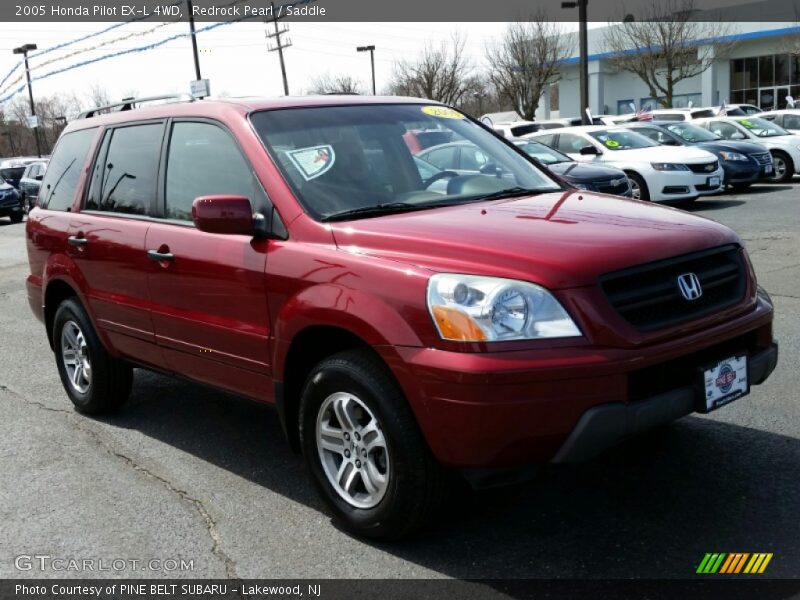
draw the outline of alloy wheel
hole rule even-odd
[[[776,156],[773,159],[774,170],[774,174],[773,179],[777,180],[781,180],[785,177],[787,169],[787,165],[785,160],[782,157]]]
[[[92,369],[85,337],[80,327],[75,321],[69,320],[64,325],[61,332],[61,358],[71,385],[78,393],[87,394],[92,382]]]
[[[316,428],[316,443],[323,470],[329,482],[341,498],[355,508],[368,509],[377,506],[386,494],[391,473],[391,467],[387,443],[379,421],[362,400],[350,393],[336,392],[327,397],[322,403],[318,412]]]

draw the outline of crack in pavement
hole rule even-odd
[[[800,296],[791,295],[787,294],[783,294],[769,293],[770,297],[787,298],[800,300]]]
[[[231,579],[238,578],[235,561],[222,549],[222,543],[216,522],[212,517],[201,500],[193,497],[186,491],[178,488],[167,479],[139,464],[132,458],[115,450],[98,432],[87,426],[77,418],[74,411],[65,409],[53,408],[37,401],[31,400],[4,384],[0,384],[0,390],[18,398],[25,403],[43,410],[65,414],[69,422],[76,428],[88,436],[108,454],[122,460],[135,471],[155,480],[168,490],[193,507],[203,520],[207,531],[212,541],[211,553],[222,562],[227,577]]]

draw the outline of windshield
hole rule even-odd
[[[777,125],[765,119],[754,117],[747,117],[749,118],[734,119],[753,134],[759,137],[771,137],[783,135],[789,135],[789,132]]]
[[[709,131],[698,126],[683,122],[666,125],[667,130],[677,135],[684,140],[688,142],[715,141],[722,138]]]
[[[573,161],[573,159],[555,150],[537,142],[522,142],[517,144],[525,153],[546,165]]]
[[[462,114],[447,107],[416,104],[398,104],[295,108],[261,111],[250,115],[253,125],[300,202],[309,214],[317,220],[328,220],[360,210],[360,216],[375,216],[370,212],[415,210],[479,200],[490,196],[494,198],[506,191],[511,194],[562,190],[561,186],[541,169]],[[452,142],[421,150],[407,140],[409,131],[420,129],[421,124],[425,129],[442,131]],[[431,174],[426,164],[414,160],[416,154],[438,170]]]
[[[613,130],[590,131],[589,135],[601,143],[606,149],[614,151],[635,149],[658,146],[657,143],[640,134],[627,130],[618,130]]]

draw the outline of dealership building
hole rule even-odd
[[[733,22],[725,24],[726,32],[722,39],[734,43],[725,55],[716,58],[710,68],[700,74],[677,83],[673,104],[677,107],[696,106],[717,106],[722,102],[755,104],[765,110],[775,107],[786,108],[786,96],[800,99],[800,56],[792,54],[792,50],[800,53],[800,27],[797,23],[797,17],[780,21],[785,15],[774,13],[770,22]],[[658,99],[652,98],[645,83],[634,74],[616,69],[605,47],[606,26],[588,29],[588,76],[589,106],[593,114],[622,114],[632,112],[631,106],[656,108]],[[561,70],[561,78],[558,84],[558,106],[551,106],[551,95],[543,97],[536,115],[537,119],[580,116],[578,39],[573,33],[571,43],[575,50]],[[760,2],[745,7],[763,12],[765,3]],[[732,13],[739,17],[745,10]]]

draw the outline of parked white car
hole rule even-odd
[[[726,104],[726,116],[746,116],[755,115],[763,110],[754,104]],[[721,108],[721,106],[715,108],[714,115],[718,115]]]
[[[512,138],[523,137],[540,129],[541,128],[538,123],[530,121],[521,120],[519,121],[500,123],[494,123],[489,125],[494,131],[507,138]]]
[[[767,111],[754,115],[767,120],[780,126],[791,133],[796,134],[800,133],[800,109],[784,109],[780,110]]]
[[[716,156],[706,151],[691,147],[673,147],[661,146],[646,137],[625,128],[598,126],[585,126],[538,132],[528,137],[542,142],[580,161],[602,163],[619,168],[627,174],[631,182],[632,197],[645,200],[662,201],[692,201],[701,196],[717,193],[722,190],[723,171]]]
[[[694,108],[685,108],[657,109],[652,111],[653,119],[663,121],[691,121],[696,119],[715,116],[716,109],[709,107],[696,107]]]
[[[711,131],[723,139],[734,140],[744,140],[759,143],[766,147],[772,155],[774,166],[774,181],[789,181],[795,173],[800,174],[800,135],[793,134],[774,123],[759,117],[714,117],[714,118],[698,120],[696,124]]]

